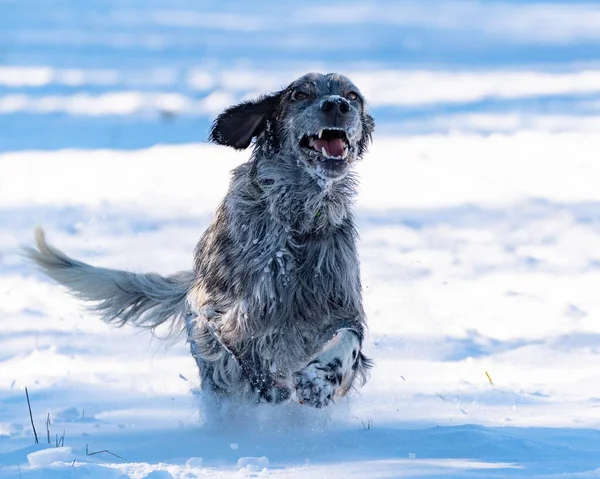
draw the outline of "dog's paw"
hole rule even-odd
[[[328,405],[332,400],[336,392],[342,381],[341,364],[341,360],[334,360],[327,364],[322,364],[316,360],[300,371],[293,374],[293,381],[296,399],[299,403],[311,406],[317,408],[321,408]]]
[[[303,369],[293,374],[293,387],[297,401],[302,404],[306,404],[318,408],[328,405],[335,396],[342,397],[348,392],[356,375],[355,367],[358,363],[360,357],[360,343],[358,335],[355,330],[341,328],[324,346],[318,355]]]

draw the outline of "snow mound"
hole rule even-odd
[[[269,464],[268,458],[264,456],[260,457],[243,457],[239,458],[237,464],[238,468],[242,471],[249,472],[260,472],[267,468]]]
[[[33,467],[44,467],[57,462],[66,462],[74,460],[73,459],[72,447],[57,447],[55,448],[50,448],[36,451],[27,455],[29,464]]]

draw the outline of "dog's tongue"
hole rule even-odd
[[[314,140],[314,149],[319,152],[322,152],[323,147],[327,155],[331,157],[343,157],[344,153],[344,145],[342,139],[337,138],[330,140],[318,139]]]

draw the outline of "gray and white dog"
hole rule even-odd
[[[213,122],[210,141],[238,149],[246,149],[255,141],[251,159],[234,170],[229,190],[195,249],[194,270],[165,277],[94,267],[73,259],[46,243],[42,229],[36,232],[37,249],[27,248],[27,255],[49,276],[69,289],[77,298],[93,302],[92,308],[107,322],[154,328],[168,321],[175,330],[184,331],[201,374],[202,388],[223,397],[279,403],[292,399],[319,408],[346,394],[357,379],[364,383],[370,362],[361,351],[366,325],[362,301],[356,230],[351,209],[358,185],[352,167],[365,153],[374,128],[373,118],[367,113],[363,96],[352,82],[342,75],[309,73],[278,92],[228,108]]]

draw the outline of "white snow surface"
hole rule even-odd
[[[323,411],[296,405],[247,407],[217,419],[198,391],[197,370],[183,340],[167,342],[130,327],[116,329],[105,324],[22,260],[19,247],[32,243],[34,227],[43,223],[50,241],[74,257],[101,266],[166,274],[191,267],[193,248],[228,186],[229,171],[249,156],[205,143],[128,151],[100,150],[21,151],[0,156],[0,478],[329,478],[360,479],[415,477],[598,477],[600,473],[600,259],[600,136],[583,131],[568,133],[525,131],[507,135],[439,135],[378,137],[359,169],[362,189],[356,206],[365,304],[371,329],[364,349],[376,363],[367,386]],[[39,444],[35,445],[24,388],[28,388]]]

